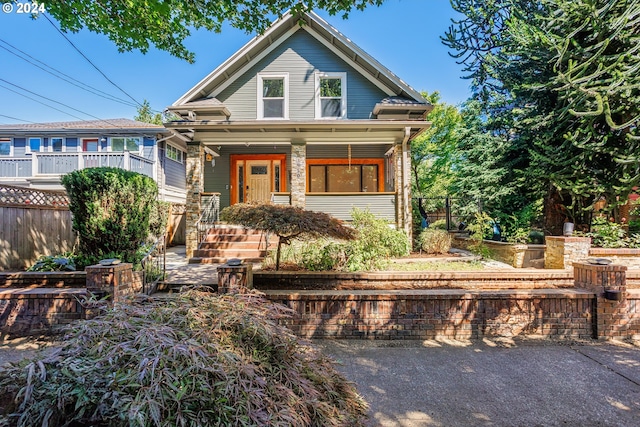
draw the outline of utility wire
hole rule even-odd
[[[124,94],[139,106],[141,107],[144,106],[123,89],[115,83],[103,72],[72,42],[66,35],[66,34],[59,29],[53,22],[46,13],[41,14],[46,18],[49,22],[67,41],[87,62],[91,65],[110,83]]]
[[[21,50],[2,39],[0,39],[1,42],[31,59],[43,65],[41,66],[1,45],[0,48],[5,50],[11,54],[36,67],[68,83],[88,92],[106,99],[126,105],[135,107],[136,104],[114,96],[106,92],[100,90],[78,80],[60,71],[37,59],[25,52]],[[49,68],[49,70],[43,67]]]
[[[46,106],[62,113],[78,119],[84,121],[83,119],[79,117],[62,110],[45,103],[37,99],[28,96],[24,94],[0,84],[0,88],[1,87],[33,101]]]
[[[38,123],[27,120],[22,119],[10,116],[2,114],[0,114],[0,117],[3,117],[8,118],[12,120],[15,120],[27,123],[33,124],[37,124]]]

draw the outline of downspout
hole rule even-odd
[[[404,132],[404,136],[402,142],[402,182],[403,214],[402,225],[409,238],[412,239],[411,232],[411,213],[409,192],[410,184],[407,171],[408,157],[408,142],[411,135],[411,127],[405,127]]]

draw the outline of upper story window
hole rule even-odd
[[[66,148],[64,144],[64,138],[60,137],[54,137],[50,139],[50,143],[51,151],[56,152],[61,152],[66,151]]]
[[[258,92],[257,119],[288,119],[288,74],[258,74]]]
[[[331,119],[346,118],[346,73],[316,73],[315,84],[315,105],[316,119]]]
[[[0,138],[0,156],[10,156],[12,147],[11,139],[7,138]]]
[[[173,145],[167,144],[166,147],[165,156],[170,159],[178,162],[183,163],[183,151]]]
[[[140,153],[141,143],[141,137],[110,137],[111,147],[111,151],[116,152],[128,151],[136,153]]]

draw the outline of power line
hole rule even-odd
[[[46,13],[41,14],[46,18],[49,22],[67,41],[87,62],[91,65],[110,83],[124,94],[139,106],[142,107],[142,104],[139,102],[123,89],[114,82],[91,61],[71,40],[67,37],[65,33],[60,30],[53,22]]]
[[[14,117],[2,114],[0,114],[0,117],[3,117],[8,118],[12,120],[15,120],[27,123],[33,124],[37,124],[38,123],[27,120]]]
[[[5,89],[15,93],[40,104],[46,106],[62,113],[78,119],[83,121],[85,120],[81,118],[52,106],[41,101],[31,97],[0,84],[0,87],[2,87]]]
[[[37,64],[26,58],[12,51],[4,46],[0,45],[0,48],[30,64],[68,83],[88,92],[106,99],[126,105],[135,107],[136,104],[114,96],[106,92],[100,90],[78,80],[58,70],[43,62],[14,46],[2,39],[0,39],[1,42],[31,59],[45,66],[43,67]],[[46,67],[50,69],[50,70],[43,68]]]

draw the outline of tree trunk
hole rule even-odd
[[[276,264],[275,268],[277,272],[279,269],[280,261],[281,249],[282,241],[282,237],[279,236],[278,241],[277,249],[276,254]]]

